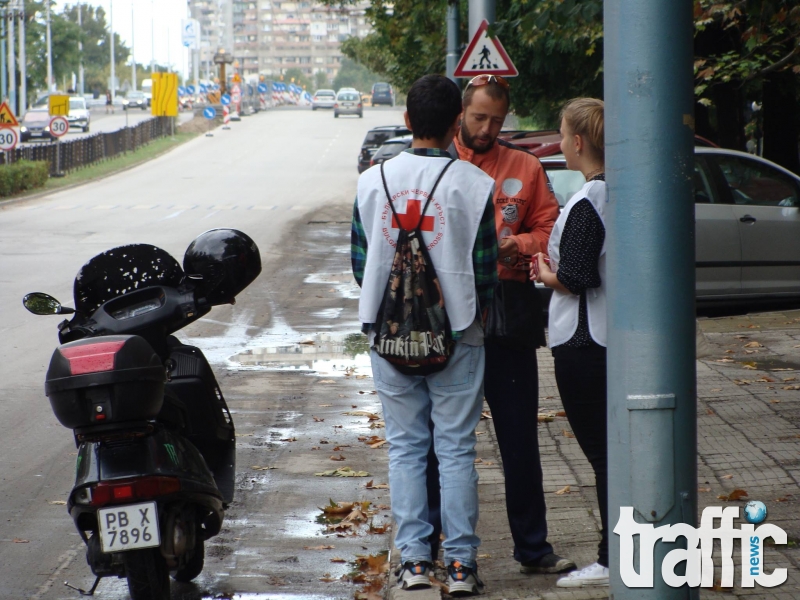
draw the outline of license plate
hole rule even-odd
[[[346,107],[351,107],[355,104],[351,103],[344,103],[343,106]]]
[[[40,137],[44,134],[41,132],[30,132],[30,135],[33,137]]]
[[[156,502],[148,502],[139,504],[113,507],[99,510],[98,515],[102,551],[106,553],[116,552],[160,546],[160,536],[157,519],[158,515]]]

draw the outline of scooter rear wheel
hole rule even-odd
[[[187,562],[185,566],[179,569],[173,574],[173,578],[177,581],[182,582],[190,582],[202,572],[204,565],[204,542],[198,534],[196,541],[196,545],[191,559]]]
[[[170,594],[170,587],[169,570],[165,559],[161,554],[159,548],[136,550],[125,553],[124,559],[130,596],[132,600],[169,600]]]

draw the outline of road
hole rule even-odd
[[[234,306],[218,307],[204,319],[181,332],[182,338],[201,346],[210,358],[233,412],[239,437],[237,496],[222,533],[208,546],[206,568],[195,584],[173,585],[173,598],[211,598],[234,593],[291,593],[322,597],[352,596],[351,585],[337,579],[352,568],[330,560],[388,549],[389,536],[376,534],[330,538],[315,518],[327,500],[371,500],[374,506],[388,505],[388,492],[364,489],[366,480],[317,478],[313,473],[345,465],[369,470],[376,484],[386,481],[386,449],[372,449],[357,439],[378,433],[364,416],[342,414],[352,410],[377,411],[363,355],[354,359],[342,354],[344,335],[358,331],[355,313],[357,292],[349,272],[349,223],[357,176],[356,164],[362,138],[371,126],[402,123],[402,109],[365,109],[364,118],[338,118],[326,111],[274,110],[243,119],[228,131],[215,130],[213,137],[200,137],[151,162],[106,179],[17,204],[0,206],[0,300],[4,317],[0,329],[0,402],[5,430],[0,443],[0,598],[73,599],[78,595],[61,585],[64,580],[88,589],[93,579],[83,557],[83,546],[63,505],[73,482],[75,451],[71,432],[58,424],[42,391],[45,372],[56,342],[57,317],[35,317],[23,309],[20,298],[29,291],[47,291],[71,306],[72,278],[85,261],[106,248],[144,241],[162,247],[179,259],[195,235],[214,227],[236,227],[253,236],[260,248],[265,270]],[[124,581],[106,579],[97,591],[102,598],[128,598]],[[373,515],[376,526],[389,520],[387,509]],[[117,115],[97,119],[95,132],[105,120],[125,118]],[[252,466],[277,466],[277,470],[255,471]],[[336,546],[334,550],[304,550],[321,545]]]
[[[127,125],[133,126],[147,119],[152,118],[150,112],[139,109],[132,109],[128,114],[120,107],[115,107],[115,113],[107,114],[104,108],[95,108],[91,110],[90,131],[86,133],[77,128],[71,128],[69,132],[62,138],[62,141],[69,141],[83,137],[87,137],[96,133],[117,131]],[[178,117],[178,122],[182,123],[192,118],[193,114],[190,112],[181,112]],[[39,139],[20,144],[24,146],[42,144]]]

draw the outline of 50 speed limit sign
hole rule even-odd
[[[16,146],[18,142],[18,135],[15,129],[7,127],[0,128],[0,150],[7,151],[13,150]]]
[[[69,130],[69,124],[67,120],[64,116],[59,115],[52,118],[50,122],[50,133],[54,136],[59,138],[65,135]]]

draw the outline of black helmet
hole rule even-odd
[[[201,234],[191,243],[185,254],[183,264],[185,273],[189,276],[202,276],[202,281],[198,287],[199,296],[204,297],[211,304],[223,304],[232,302],[237,294],[247,287],[261,273],[261,261],[259,251],[254,241],[244,233],[233,229],[212,229]]]

